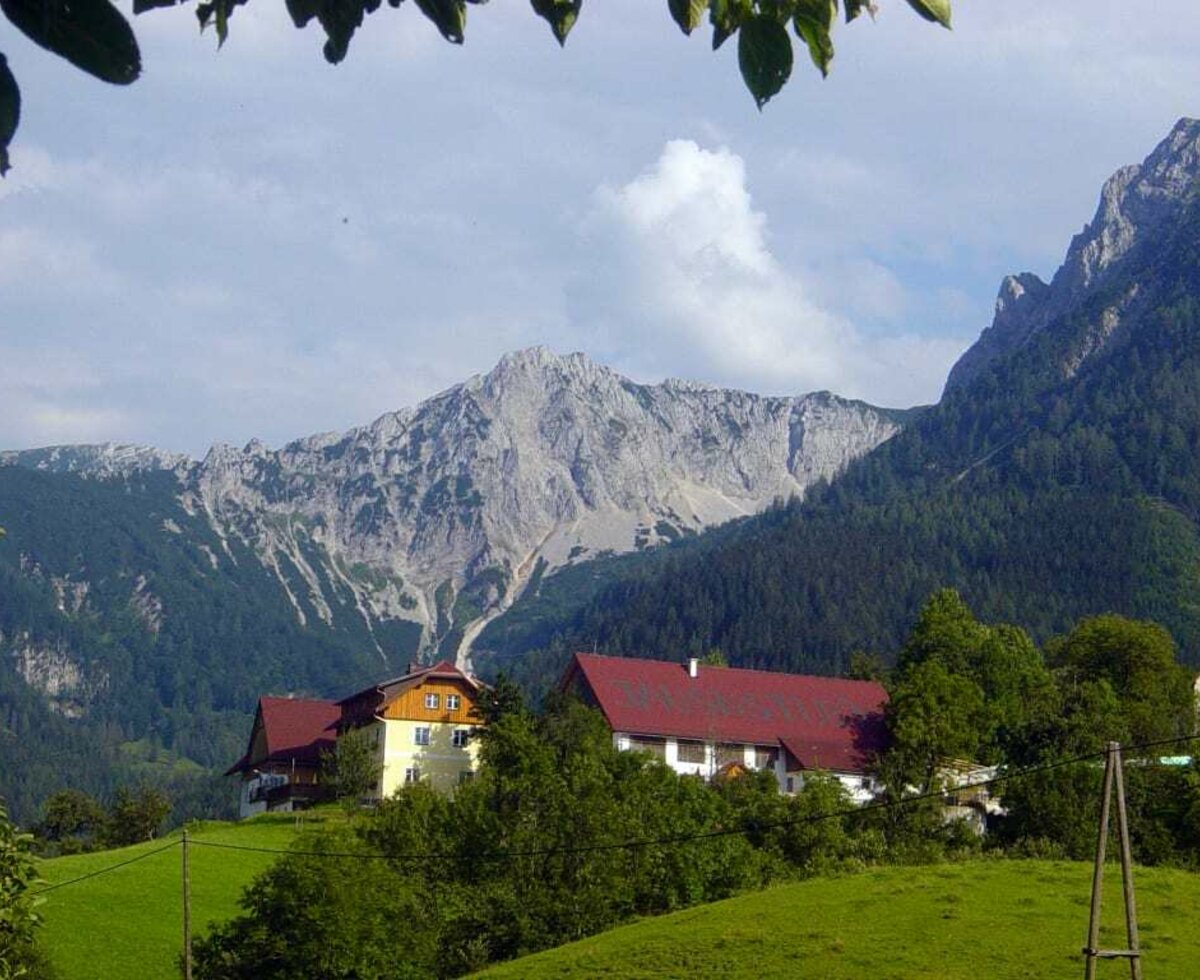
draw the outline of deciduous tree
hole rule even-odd
[[[341,735],[337,740],[335,750],[321,752],[321,780],[330,786],[335,798],[353,803],[370,794],[375,787],[382,771],[382,765],[375,749],[368,741],[363,731],[352,731]]]
[[[1048,645],[1050,656],[1062,673],[1064,687],[1106,681],[1119,701],[1126,737],[1135,742],[1161,739],[1191,733],[1195,722],[1194,705],[1191,674],[1177,662],[1175,644],[1168,631],[1154,623],[1108,614],[1084,620],[1067,635]]]
[[[103,806],[93,797],[79,789],[64,789],[53,794],[43,803],[42,818],[34,828],[38,837],[44,841],[56,844],[61,851],[66,852],[85,849],[104,833],[107,818]]]
[[[22,977],[29,977],[40,959],[33,940],[38,921],[30,888],[38,879],[30,852],[33,839],[31,835],[22,833],[9,821],[6,808],[0,801],[0,980],[15,980]]]
[[[125,846],[154,839],[170,812],[171,804],[164,794],[153,788],[144,786],[133,790],[126,787],[119,787],[114,795],[106,821],[105,843],[113,847]]]
[[[736,35],[739,67],[745,83],[759,108],[780,91],[792,73],[794,37],[823,75],[828,73],[834,54],[832,32],[840,12],[848,22],[875,10],[874,0],[667,0],[668,13],[686,35],[709,21],[714,50]],[[122,86],[134,82],[141,72],[141,54],[129,23],[109,0],[0,0],[0,7],[11,23],[37,43],[99,79]],[[326,60],[335,65],[345,57],[351,40],[368,15],[381,10],[382,0],[287,0],[287,8],[297,29],[316,21],[327,36],[323,49]],[[416,0],[416,6],[449,43],[464,43],[468,4],[479,5],[486,0]],[[7,149],[20,119],[20,92],[4,56],[0,53],[0,175],[8,169]],[[533,12],[547,21],[558,43],[563,44],[581,14],[582,0],[532,0]],[[234,11],[249,0],[203,0],[194,7],[201,29],[212,26],[220,44],[225,41]],[[950,27],[951,0],[905,0],[923,19]],[[133,0],[134,13],[140,14],[157,7],[168,7],[187,0]],[[388,7],[399,8],[403,0],[388,0]]]

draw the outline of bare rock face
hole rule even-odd
[[[52,642],[36,642],[26,633],[20,633],[12,638],[11,655],[17,672],[27,684],[42,694],[51,710],[70,718],[80,718],[86,714],[90,705],[108,687],[108,675],[100,669],[84,666],[63,640]]]
[[[207,521],[223,547],[201,546],[213,573],[251,553],[276,577],[302,625],[333,625],[339,609],[354,608],[372,635],[381,622],[407,620],[421,625],[424,649],[464,657],[479,629],[510,606],[530,581],[554,569],[600,555],[647,548],[762,509],[777,499],[802,495],[815,481],[829,478],[898,431],[897,415],[826,393],[771,398],[674,379],[655,386],[635,383],[577,353],[564,356],[535,348],[506,355],[496,367],[425,401],[341,434],[314,435],[273,450],[255,440],[241,449],[218,444],[199,463],[134,446],[64,447],[11,454],[0,462],[108,478],[148,469],[170,470],[179,478],[182,509]],[[131,582],[130,608],[152,634],[170,614],[140,575]],[[59,602],[80,605],[87,596],[64,588]],[[186,533],[173,521],[163,524],[164,534]]]
[[[966,385],[988,365],[1017,349],[1068,312],[1079,309],[1088,298],[1108,290],[1116,278],[1124,275],[1182,214],[1181,204],[1200,191],[1200,120],[1182,118],[1142,164],[1120,168],[1104,185],[1095,217],[1072,240],[1063,263],[1049,285],[1030,272],[1004,278],[1000,288],[992,324],[954,366],[947,380],[946,392]],[[1086,359],[1101,350],[1138,299],[1139,291],[1131,287],[1117,296],[1096,315],[1094,327],[1084,332],[1060,366],[1065,377],[1076,373]]]
[[[31,469],[55,472],[66,472],[101,478],[123,476],[135,471],[148,470],[163,470],[184,471],[193,463],[186,455],[168,452],[145,446],[114,443],[95,445],[78,445],[56,446],[29,450],[0,452],[0,465],[18,465]]]
[[[537,347],[508,355],[488,374],[471,378],[412,409],[391,413],[360,429],[302,439],[273,452],[257,442],[240,449],[217,446],[186,475],[187,507],[206,513],[221,535],[250,542],[268,566],[296,571],[279,577],[302,618],[305,608],[329,616],[328,582],[351,589],[363,619],[404,618],[423,624],[430,645],[453,633],[461,654],[484,623],[507,608],[535,573],[600,554],[645,548],[763,508],[776,499],[797,495],[896,433],[899,425],[885,412],[824,393],[794,398],[770,398],[683,382],[637,385],[578,353],[565,356]],[[305,603],[296,593],[298,580],[304,583]]]

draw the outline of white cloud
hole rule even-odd
[[[577,306],[582,317],[599,296],[609,296],[604,313],[608,336],[624,338],[625,348],[617,357],[628,366],[642,365],[641,374],[680,366],[710,379],[757,389],[798,392],[824,388],[890,405],[933,400],[962,341],[899,336],[867,339],[846,315],[819,304],[802,276],[782,265],[770,251],[766,216],[753,207],[742,159],[728,149],[708,150],[687,139],[668,142],[653,168],[623,186],[598,191],[596,212],[588,226],[608,261]],[[843,271],[841,282],[847,308],[883,318],[900,313],[904,293],[892,273],[878,263],[863,260]]]
[[[879,21],[838,25],[835,70],[825,82],[800,57],[789,87],[760,115],[741,86],[731,46],[713,55],[706,36],[681,37],[664,10],[637,0],[588,3],[565,51],[525,5],[471,7],[466,46],[448,46],[412,4],[370,16],[342,66],[324,64],[318,26],[296,32],[281,4],[239,7],[225,49],[195,31],[194,10],[178,6],[137,17],[146,75],[127,90],[101,85],[19,37],[6,51],[25,98],[10,174],[0,185],[0,357],[41,380],[26,385],[7,372],[0,446],[97,437],[150,441],[197,453],[214,440],[271,442],[366,421],[488,367],[506,350],[534,343],[581,350],[648,381],[670,374],[787,393],[820,386],[896,404],[933,398],[958,347],[987,324],[998,281],[1008,271],[1051,273],[1071,234],[1090,216],[1101,181],[1119,165],[1138,160],[1194,102],[1200,82],[1200,19],[1193,0],[1160,0],[1153,17],[1127,0],[1052,5],[1040,0],[957,3],[954,33],[927,26],[900,0],[888,0]],[[682,134],[711,149],[681,143],[658,159],[665,142]]]

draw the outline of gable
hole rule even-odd
[[[268,763],[310,766],[319,766],[321,751],[335,746],[332,728],[341,713],[334,702],[305,699],[262,697],[259,701],[246,753],[226,774],[243,771]]]
[[[379,713],[383,718],[391,720],[407,720],[471,724],[477,721],[472,715],[476,693],[475,687],[464,678],[436,676],[425,678],[419,683],[404,689],[386,701]],[[447,707],[449,694],[459,698],[459,707],[452,710]],[[431,708],[426,706],[426,695],[437,695],[437,707]]]

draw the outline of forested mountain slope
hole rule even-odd
[[[309,436],[272,451],[256,441],[241,449],[218,445],[201,461],[144,447],[78,445],[0,454],[0,614],[0,793],[21,818],[48,791],[68,781],[100,793],[115,779],[226,765],[239,755],[255,698],[262,693],[338,695],[403,670],[412,656],[465,655],[474,632],[552,568],[580,568],[600,552],[640,552],[763,508],[830,475],[898,431],[906,413],[879,409],[822,392],[796,397],[768,397],[679,381],[640,385],[578,354],[562,356],[537,348],[508,355],[490,372],[348,433]]]
[[[100,794],[115,780],[165,779],[202,774],[202,766],[224,767],[244,749],[246,711],[262,691],[331,690],[376,676],[382,666],[350,601],[335,607],[342,630],[303,628],[274,578],[243,545],[230,544],[230,558],[218,574],[208,556],[222,544],[209,526],[179,506],[176,479],[167,472],[137,472],[107,481],[0,466],[0,524],[8,530],[0,548],[0,794],[23,819],[46,793],[68,784]]]
[[[957,586],[980,616],[1020,623],[1043,637],[1089,614],[1107,610],[1159,620],[1172,630],[1187,660],[1200,660],[1200,205],[1200,123],[1184,119],[1140,167],[1124,168],[1107,183],[1095,218],[1072,243],[1064,265],[1049,285],[1028,275],[1004,280],[994,324],[954,370],[941,402],[834,481],[785,509],[743,523],[697,555],[695,549],[603,586],[589,603],[552,619],[518,606],[506,633],[497,625],[478,645],[518,674],[528,653],[545,670],[569,647],[673,657],[719,647],[735,664],[834,671],[858,648],[892,654],[923,599],[937,586]]]

